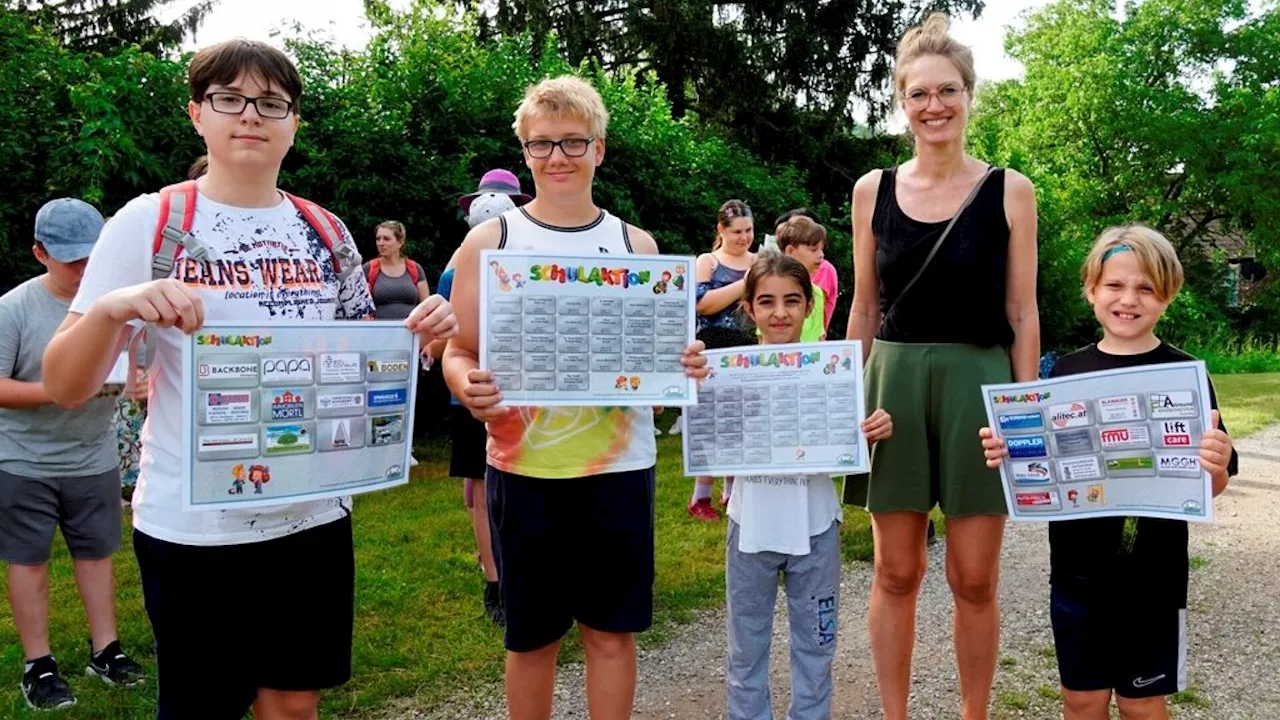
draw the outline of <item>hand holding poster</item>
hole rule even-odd
[[[860,425],[865,415],[860,341],[837,341],[833,342],[745,346],[705,352],[711,373],[698,392],[698,404],[685,410],[683,418],[684,475],[746,475],[831,472],[840,474],[869,472],[870,465],[867,442]]]
[[[182,505],[188,510],[275,505],[377,490],[406,483],[412,446],[413,404],[417,380],[417,338],[397,322],[281,322],[264,325],[210,323],[187,338],[183,348],[184,465],[188,474]]]
[[[1000,469],[1011,520],[1042,521],[1107,516],[1147,516],[1209,522],[1213,519],[1212,487],[1209,475],[1201,469],[1198,452],[1202,428],[1210,423],[1208,380],[1203,362],[1196,361],[1087,373],[1029,383],[982,386],[989,426],[1004,441],[1009,454]]]
[[[488,249],[482,253],[480,367],[493,372],[505,406],[681,406],[695,403],[696,382],[685,375],[681,359],[686,348],[694,342],[693,257],[650,255],[573,255],[520,253]]]

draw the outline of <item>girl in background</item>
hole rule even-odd
[[[697,337],[710,349],[755,344],[756,340],[741,321],[738,311],[745,284],[745,276],[756,256],[750,251],[754,240],[754,222],[751,209],[741,200],[729,200],[722,205],[717,215],[717,235],[711,252],[699,256],[696,261],[697,296],[696,317]],[[695,478],[694,491],[688,505],[688,514],[700,520],[713,521],[720,519],[711,502],[714,480],[707,475]],[[732,493],[733,477],[726,477],[720,500],[721,507],[726,506]]]

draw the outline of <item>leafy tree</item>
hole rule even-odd
[[[863,113],[875,124],[889,109],[889,84],[895,47],[902,34],[931,11],[944,11],[958,17],[980,14],[983,0],[772,0],[746,3],[705,0],[456,0],[456,4],[479,13],[478,33],[531,38],[531,56],[538,57],[547,38],[553,36],[570,65],[587,61],[605,70],[636,72],[637,83],[661,83],[676,119],[691,113],[705,126],[729,136],[762,158],[811,170],[806,190],[828,204],[841,204],[859,175],[896,142],[867,138],[857,125]]]
[[[980,156],[1018,168],[1032,178],[1040,193],[1042,316],[1046,321],[1046,346],[1075,344],[1093,338],[1095,330],[1080,297],[1078,267],[1093,239],[1107,226],[1140,221],[1162,231],[1178,248],[1189,282],[1161,329],[1169,339],[1199,347],[1207,343],[1231,344],[1241,332],[1273,338],[1280,324],[1280,287],[1275,282],[1260,290],[1245,314],[1226,310],[1224,247],[1239,237],[1271,268],[1280,267],[1280,229],[1270,220],[1280,209],[1280,186],[1273,180],[1280,163],[1280,60],[1280,10],[1273,4],[1251,15],[1247,0],[1147,0],[1118,6],[1105,0],[1060,0],[1032,14],[1006,41],[1007,52],[1025,65],[1025,77],[982,88],[970,140]]]
[[[33,14],[49,27],[53,35],[75,50],[113,53],[129,46],[135,46],[144,51],[158,54],[177,49],[186,38],[195,36],[197,30],[218,0],[199,0],[171,23],[162,23],[154,17],[163,8],[173,4],[174,0],[4,0],[3,4],[19,11]]]

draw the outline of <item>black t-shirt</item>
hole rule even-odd
[[[1188,548],[1188,523],[1180,519],[1105,517],[1050,522],[1051,583],[1084,594],[1106,594],[1120,601],[1139,601],[1145,604],[1158,603],[1168,607],[1186,608],[1189,569]],[[1094,344],[1062,357],[1055,365],[1050,376],[1059,377],[1089,372],[1196,360],[1183,351],[1163,343],[1151,351],[1135,355],[1114,355],[1103,352]],[[1234,449],[1227,470],[1231,476],[1238,472],[1238,458]],[[1209,387],[1211,408],[1217,409],[1216,396],[1211,381]],[[1219,428],[1227,430],[1220,419]]]

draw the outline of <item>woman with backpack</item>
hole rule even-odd
[[[367,263],[363,267],[374,302],[377,320],[397,320],[407,318],[412,309],[431,294],[422,266],[403,255],[406,234],[405,225],[396,221],[387,221],[378,225],[376,231],[376,245],[378,256]]]

